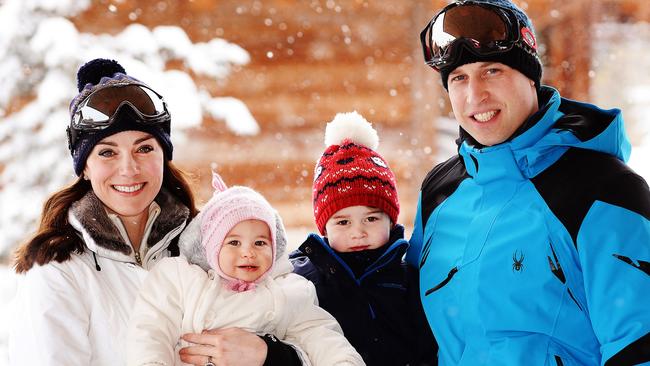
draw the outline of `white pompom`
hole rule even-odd
[[[348,139],[357,144],[363,145],[373,150],[377,149],[379,142],[378,134],[369,122],[365,118],[355,111],[346,113],[338,113],[332,121],[327,124],[325,134],[325,146],[340,145],[343,140]]]

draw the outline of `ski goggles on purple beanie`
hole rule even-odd
[[[541,77],[541,65],[537,53],[537,44],[532,25],[526,15],[508,0],[456,1],[437,13],[422,31],[420,37],[426,64],[440,72],[446,88],[446,76],[455,68],[465,63],[481,61],[494,61],[503,63],[517,69],[538,84]]]
[[[133,122],[151,126],[158,125],[169,134],[171,117],[163,97],[151,88],[130,78],[126,77],[123,79],[108,83],[97,88],[78,102],[71,113],[70,125],[67,130],[70,150],[74,147],[82,134],[92,134],[105,129],[115,122],[116,117],[123,108],[130,107],[133,117]]]
[[[70,124],[67,128],[68,146],[73,158],[75,173],[80,176],[85,165],[86,160],[90,152],[97,142],[106,137],[119,132],[131,130],[136,130],[149,133],[158,139],[164,151],[167,160],[171,160],[173,148],[170,138],[170,131],[171,118],[166,103],[161,95],[145,84],[125,74],[116,73],[112,78],[103,77],[97,85],[88,84],[71,103],[70,111],[71,115]]]

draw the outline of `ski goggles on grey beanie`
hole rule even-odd
[[[440,73],[443,85],[447,89],[448,76],[455,68],[469,63],[487,61],[503,63],[519,71],[534,82],[539,90],[542,73],[542,65],[537,52],[537,43],[532,23],[524,12],[508,0],[467,0],[453,2],[437,13],[422,31],[420,37],[426,63]]]

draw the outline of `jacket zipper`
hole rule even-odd
[[[138,264],[138,265],[142,266],[142,263],[141,258],[139,252],[135,252],[135,259]]]
[[[448,274],[447,278],[437,285],[430,289],[425,292],[425,296],[427,296],[441,288],[447,284],[458,271],[458,267],[453,267]]]

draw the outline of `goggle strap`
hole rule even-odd
[[[170,127],[171,117],[166,109],[162,114],[151,118],[146,118],[137,108],[133,107],[131,103],[124,103],[128,101],[123,101],[106,123],[96,127],[76,128],[73,126],[68,126],[66,131],[68,136],[68,145],[69,149],[73,154],[73,149],[79,139],[80,136],[84,134],[93,134],[108,128],[114,124],[116,117],[120,115],[124,107],[128,106],[128,112],[135,114],[134,123],[151,127],[160,125],[163,130],[168,133],[170,132]]]

